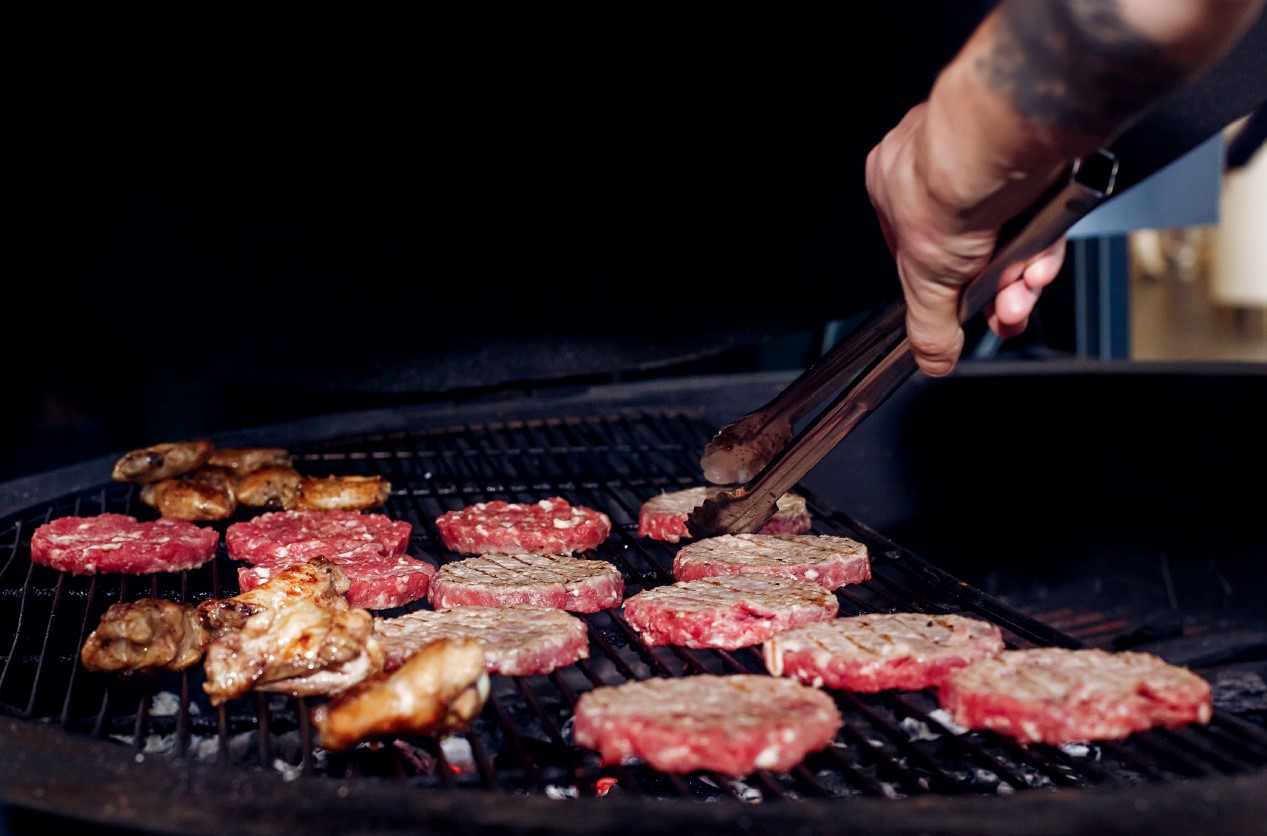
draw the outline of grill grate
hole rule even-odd
[[[257,693],[213,709],[202,692],[200,665],[180,673],[111,677],[91,674],[78,665],[78,649],[110,603],[153,596],[189,603],[236,593],[235,567],[221,547],[214,562],[186,573],[142,577],[65,575],[29,563],[29,537],[36,526],[54,517],[115,512],[149,516],[130,486],[108,482],[3,520],[3,561],[0,565],[0,711],[23,720],[56,725],[69,734],[117,740],[121,751],[314,777],[392,779],[415,789],[453,791],[471,788],[548,796],[607,795],[760,801],[861,796],[900,798],[937,794],[1009,794],[1036,788],[1118,786],[1254,773],[1267,766],[1267,734],[1257,724],[1217,709],[1210,726],[1146,732],[1123,741],[1085,746],[1023,746],[999,734],[955,730],[930,692],[834,693],[846,723],[834,745],[787,773],[758,772],[740,781],[715,774],[667,775],[637,764],[598,768],[596,755],[572,745],[569,722],[579,694],[595,687],[654,676],[766,672],[758,648],[723,651],[644,646],[616,609],[587,615],[591,657],[545,676],[493,677],[492,695],[471,731],[444,739],[405,738],[335,754],[316,748],[308,718],[314,700]],[[446,510],[494,499],[529,501],[556,494],[610,515],[613,534],[591,557],[613,562],[626,578],[627,595],[672,581],[673,545],[637,537],[637,513],[642,501],[660,491],[702,484],[697,459],[713,428],[690,411],[638,409],[578,417],[440,427],[291,446],[301,471],[315,475],[385,475],[394,487],[385,513],[413,524],[410,553],[440,563],[460,558],[443,548],[433,521]],[[866,542],[873,556],[873,580],[839,590],[840,615],[899,610],[975,613],[1002,626],[1010,647],[1083,645],[1081,640],[1015,610],[950,576],[861,524],[820,505],[808,494],[817,533],[847,535]]]

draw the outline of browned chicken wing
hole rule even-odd
[[[372,615],[365,609],[340,610],[322,605],[311,599],[301,599],[283,608],[262,610],[250,616],[241,629],[227,632],[209,644],[206,651],[204,688],[214,706],[243,695],[253,689],[302,696],[335,694],[382,670],[386,655],[374,634]]]
[[[320,745],[332,751],[346,750],[365,740],[392,735],[430,735],[467,729],[478,715],[488,698],[489,682],[483,651],[477,642],[468,638],[442,638],[426,645],[394,672],[379,674],[365,680],[314,709],[312,713],[313,725],[318,731]]]
[[[81,661],[87,669],[96,672],[130,674],[134,672],[148,673],[159,670],[179,671],[192,665],[200,659],[210,638],[197,617],[194,607],[156,598],[148,598],[133,602],[112,604],[103,615],[99,624],[87,638],[81,650]]]
[[[341,510],[367,510],[384,506],[390,494],[391,484],[383,476],[354,476],[302,477],[298,490],[285,510],[309,510],[318,511]]]
[[[225,468],[238,477],[246,475],[266,466],[280,466],[287,467],[292,464],[292,457],[287,450],[279,448],[242,447],[240,448],[218,448],[212,451],[207,463],[212,466]]]
[[[214,638],[218,638],[227,631],[242,629],[251,615],[267,609],[281,609],[301,599],[310,599],[322,606],[344,611],[349,608],[345,596],[350,586],[350,580],[339,566],[326,558],[319,557],[281,571],[259,586],[231,598],[206,600],[198,605],[197,611],[203,626]]]
[[[206,464],[212,453],[214,446],[210,440],[199,439],[179,442],[158,444],[128,452],[116,461],[112,473],[113,480],[143,484],[148,484],[190,473]]]
[[[161,516],[189,521],[212,521],[226,519],[234,513],[238,503],[234,487],[234,478],[230,470],[207,465],[185,476],[166,479],[153,483],[146,484],[141,487],[139,496],[142,502],[157,509]]]
[[[279,510],[288,509],[299,490],[302,477],[294,468],[288,465],[266,465],[240,477],[236,485],[236,492],[239,502],[245,506],[257,509]]]

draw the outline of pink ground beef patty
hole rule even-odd
[[[393,671],[426,644],[441,638],[470,638],[478,642],[483,650],[488,671],[511,676],[545,674],[589,656],[587,624],[578,617],[558,608],[513,605],[502,607],[463,606],[434,610],[419,610],[392,618],[375,617],[375,632],[387,655],[386,668]]]
[[[220,535],[214,529],[200,527],[190,522],[166,518],[144,522],[124,514],[106,513],[87,517],[72,516],[55,519],[38,527],[31,536],[31,562],[76,575],[88,575],[97,573],[150,574],[164,572],[176,572],[200,566],[214,558]]]
[[[575,612],[596,612],[620,604],[624,594],[624,582],[619,570],[612,564],[602,560],[542,554],[488,554],[443,565],[433,580],[429,597],[434,609],[467,605],[494,606],[523,605],[552,607]]]
[[[771,674],[789,677],[809,685],[870,693],[890,689],[917,690],[937,686],[953,670],[1005,649],[1000,627],[981,619],[960,615],[901,612],[865,614],[816,622],[776,634],[763,644],[763,658]]]
[[[711,577],[646,590],[625,599],[624,618],[649,646],[680,645],[689,647],[734,649],[759,644],[778,633],[807,623],[834,618],[840,604],[832,592],[815,583],[765,574],[748,574]]]
[[[610,518],[601,512],[584,506],[574,506],[561,497],[551,497],[535,503],[510,503],[500,500],[470,505],[463,509],[447,512],[436,519],[436,526],[447,549],[464,554],[512,554],[529,553],[570,555],[595,548],[607,539],[611,531]]]
[[[739,778],[758,770],[788,771],[802,762],[807,755],[828,747],[844,722],[832,698],[824,692],[786,679],[760,675],[704,675],[657,678],[597,688],[581,694],[575,710],[574,739],[578,745],[598,751],[602,765],[618,764],[638,759],[663,772],[678,773],[708,770]]]
[[[1058,744],[1117,739],[1158,726],[1172,728],[1211,720],[1212,698],[1209,683],[1188,669],[1170,664],[1151,654],[1136,652],[1110,652],[1094,649],[1039,648],[1004,652],[952,671],[938,690],[939,701],[957,723],[968,728],[993,730],[1027,743]]]
[[[254,588],[287,568],[302,564],[315,557],[325,557],[338,565],[348,577],[351,585],[345,597],[351,606],[371,610],[391,609],[425,598],[429,593],[431,579],[438,569],[431,562],[405,554],[413,526],[409,522],[389,519],[386,515],[353,511],[289,511],[262,514],[251,520],[230,525],[226,532],[226,544],[230,558],[249,564],[238,568],[239,584],[243,592]]]
[[[787,535],[739,534],[706,538],[683,546],[674,556],[673,571],[676,581],[686,581],[727,574],[764,573],[813,582],[831,590],[869,580],[871,576],[869,554],[864,544],[847,537],[809,534]]]
[[[687,519],[690,513],[708,498],[720,492],[723,488],[702,486],[678,491],[662,493],[644,502],[639,511],[639,536],[674,543],[691,538],[687,525]],[[812,522],[805,499],[796,493],[788,493],[777,500],[775,514],[759,531],[763,534],[796,534],[806,532],[811,528]]]

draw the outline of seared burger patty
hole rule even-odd
[[[612,563],[557,555],[527,554],[488,554],[443,565],[432,581],[429,597],[434,609],[466,605],[505,606],[521,604],[557,608],[574,612],[595,612],[620,604],[624,593],[624,583],[619,571]]]
[[[939,700],[957,723],[968,728],[993,730],[1025,742],[1057,744],[1121,738],[1157,726],[1170,728],[1209,721],[1213,707],[1209,683],[1187,669],[1170,664],[1151,654],[1135,652],[1112,653],[1096,649],[1043,648],[1002,652],[949,673],[939,691]]]
[[[630,625],[648,645],[683,645],[688,647],[733,649],[759,644],[779,632],[810,622],[833,618],[838,612],[839,602],[831,591],[811,582],[763,574],[713,576],[646,590],[624,600],[624,616]]]
[[[561,609],[521,605],[503,607],[461,606],[432,611],[420,610],[391,618],[375,617],[375,631],[387,655],[386,668],[393,671],[425,645],[440,638],[468,638],[477,641],[483,650],[489,672],[513,676],[544,674],[589,656],[587,628],[583,620]]]
[[[638,535],[653,539],[675,543],[691,537],[687,525],[687,517],[708,498],[724,489],[716,487],[702,486],[676,491],[662,493],[644,502],[640,508]],[[812,522],[804,497],[790,492],[777,499],[775,515],[761,528],[759,533],[771,535],[804,533],[810,529]]]
[[[574,737],[578,745],[598,751],[604,766],[639,759],[662,772],[675,773],[710,770],[739,778],[759,769],[785,771],[801,763],[808,754],[828,747],[843,723],[833,699],[824,692],[789,680],[761,675],[702,675],[676,678],[657,678],[597,688],[581,694],[575,710]]]
[[[938,685],[950,671],[1005,649],[1000,627],[983,620],[954,614],[934,615],[907,612],[858,615],[812,623],[777,634],[762,644],[766,666],[773,675],[790,677],[806,684],[864,692],[875,692],[887,689],[917,690]]]
[[[673,570],[675,580],[686,581],[715,575],[745,573],[765,573],[814,582],[828,589],[869,580],[871,576],[869,556],[865,545],[850,538],[827,535],[789,535],[739,534],[706,538],[682,547],[675,556]]]

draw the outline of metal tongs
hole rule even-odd
[[[695,538],[757,531],[774,515],[777,500],[787,492],[868,415],[878,408],[917,368],[905,330],[906,304],[901,297],[876,312],[856,332],[818,360],[770,402],[722,428],[706,446],[701,463],[706,480],[719,485],[745,484],[719,492],[692,511],[686,523]],[[1000,237],[1005,240],[983,272],[966,287],[960,302],[960,323],[979,313],[1003,286],[1002,272],[1008,265],[1031,258],[1054,243],[1082,218],[1112,195],[1118,164],[1113,154],[1103,149],[1073,162],[1067,175],[1010,226],[1020,230],[1012,236],[1006,229]],[[837,398],[800,432],[794,434],[795,424],[837,390]]]

